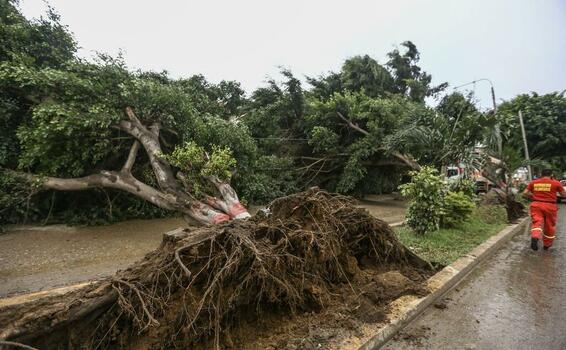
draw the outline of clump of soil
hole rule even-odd
[[[246,349],[258,348],[297,349],[317,348],[341,337],[348,331],[355,332],[360,323],[384,322],[387,303],[403,294],[426,294],[420,283],[431,273],[429,265],[400,244],[388,224],[355,207],[353,199],[315,189],[275,200],[266,212],[261,212],[250,220],[230,222],[172,235],[156,250],[137,263],[108,280],[72,294],[35,304],[0,311],[0,323],[9,325],[0,334],[0,339],[14,340],[44,348],[111,349],[229,348]]]
[[[421,326],[411,330],[405,330],[397,334],[394,338],[397,340],[401,339],[406,342],[415,346],[421,347],[424,340],[429,338],[430,334],[431,328],[427,326]]]

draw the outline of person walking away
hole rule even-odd
[[[543,249],[548,250],[552,245],[554,241],[556,233],[556,224],[558,207],[557,206],[557,193],[566,198],[566,191],[560,182],[552,179],[552,170],[546,169],[542,171],[541,177],[530,182],[522,195],[532,200],[530,207],[530,213],[532,222],[531,229],[531,248],[536,251],[539,247],[539,240],[542,235],[543,241]]]

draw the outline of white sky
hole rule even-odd
[[[202,73],[211,81],[238,80],[249,93],[262,84],[268,75],[277,77],[278,66],[288,67],[298,76],[313,76],[338,69],[346,58],[360,54],[369,54],[383,63],[388,52],[405,40],[414,41],[421,53],[421,66],[432,75],[436,83],[446,81],[453,87],[480,78],[488,78],[493,81],[498,100],[511,98],[517,94],[532,91],[543,93],[566,90],[566,0],[351,0],[347,1],[313,0],[219,0],[197,1],[95,0],[49,0],[50,4],[61,14],[63,23],[68,25],[81,46],[80,56],[90,57],[97,51],[116,55],[121,48],[129,67],[156,71],[167,70],[175,77]],[[20,0],[20,6],[26,16],[37,17],[44,13],[46,6],[43,0]],[[476,92],[483,106],[490,106],[489,84],[477,83]]]

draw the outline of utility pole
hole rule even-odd
[[[529,183],[531,180],[532,182],[532,171],[530,163],[530,159],[527,142],[525,129],[524,126],[522,112],[520,109],[518,113],[521,128],[524,147],[525,158],[527,162],[528,176]]]

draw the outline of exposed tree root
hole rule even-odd
[[[526,215],[525,205],[520,202],[516,199],[514,194],[508,193],[500,189],[495,188],[486,193],[482,200],[483,204],[494,205],[499,204],[505,206],[507,214],[507,218],[509,222],[516,222],[520,218]]]
[[[0,310],[0,323],[9,325],[0,332],[0,339],[17,341],[42,348],[109,349],[137,348],[146,349],[197,348],[206,342],[220,348],[223,330],[235,328],[244,317],[249,320],[274,311],[293,313],[298,311],[321,310],[328,304],[332,289],[339,285],[349,286],[353,294],[360,293],[350,282],[359,269],[362,260],[378,266],[397,265],[426,270],[430,266],[402,246],[386,223],[372,217],[364,210],[355,207],[351,199],[316,189],[275,200],[269,207],[269,213],[261,212],[250,220],[228,222],[185,233],[179,232],[142,260],[108,280],[64,296]]]

